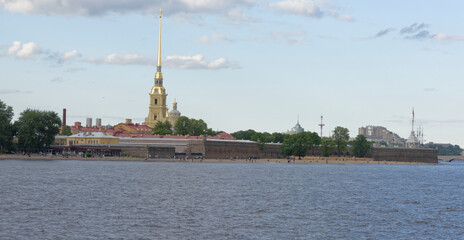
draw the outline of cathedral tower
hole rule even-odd
[[[158,43],[157,66],[157,71],[154,78],[155,82],[149,94],[150,96],[149,112],[148,117],[145,118],[145,122],[143,124],[151,127],[155,126],[156,122],[160,121],[164,121],[168,120],[168,109],[166,103],[166,99],[167,95],[164,87],[163,86],[163,78],[161,70],[161,21],[162,11],[160,10],[159,28]]]

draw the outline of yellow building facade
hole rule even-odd
[[[103,132],[82,132],[84,133],[80,133],[73,135],[67,137],[67,145],[92,144],[119,144],[119,138],[109,135]]]
[[[160,13],[158,43],[157,67],[157,71],[155,75],[154,81],[154,85],[149,93],[150,99],[148,116],[145,118],[145,122],[142,124],[149,126],[153,128],[158,121],[167,121],[171,122],[171,124],[175,123],[180,116],[180,114],[177,110],[177,102],[174,102],[174,108],[179,114],[170,114],[166,103],[167,95],[165,88],[163,86],[163,76],[161,70],[161,11]]]

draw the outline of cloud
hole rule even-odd
[[[81,55],[77,50],[73,50],[68,52],[62,53],[57,51],[53,51],[48,49],[44,49],[35,42],[23,43],[18,41],[14,41],[7,49],[7,51],[2,55],[8,55],[13,56],[19,59],[33,59],[39,57],[43,57],[44,60],[51,62],[51,66],[57,66],[62,64],[66,61],[69,61],[76,58],[80,57]]]
[[[212,42],[211,41],[210,37],[207,36],[209,35],[204,35],[200,37],[195,40],[198,43],[208,44]]]
[[[278,2],[270,3],[269,2],[269,7],[274,10],[280,12],[282,12],[288,14],[292,14],[299,15],[307,17],[316,18],[320,18],[324,16],[324,14],[321,9],[318,3],[314,1],[304,0],[286,0]]]
[[[232,1],[224,0],[172,0],[168,1],[162,0],[100,0],[96,1],[82,0],[0,0],[0,7],[7,11],[28,14],[58,15],[63,16],[96,16],[114,13],[121,14],[136,13],[149,14],[158,13],[160,8],[164,9],[166,14],[172,15],[185,13],[189,14],[196,13],[204,13],[215,14],[239,7],[254,6],[254,0],[236,0]]]
[[[14,41],[12,45],[8,48],[7,53],[7,55],[12,55],[20,59],[31,59],[35,57],[41,53],[42,52],[42,48],[37,44],[33,42],[26,43],[22,44],[22,43],[18,41]]]
[[[354,17],[347,15],[341,15],[337,12],[332,10],[328,11],[327,10],[327,15],[328,15],[340,21],[347,22],[352,22],[354,21]]]
[[[373,38],[378,38],[386,35],[395,30],[392,28],[388,28],[383,30],[382,30],[377,33],[377,34],[372,37]]]
[[[73,59],[74,58],[81,57],[81,54],[76,50],[71,50],[73,51],[66,52],[64,53],[62,58],[65,60]]]
[[[424,30],[422,31],[421,31],[413,35],[408,36],[404,37],[408,39],[418,40],[429,39],[433,37],[433,35],[428,31]]]
[[[11,94],[28,94],[32,93],[31,91],[27,91],[16,89],[0,89],[0,95]]]
[[[164,65],[169,68],[188,69],[210,69],[217,70],[215,69],[234,68],[238,68],[238,65],[236,63],[230,62],[224,58],[219,58],[215,60],[211,61],[206,61],[203,55],[198,54],[193,56],[168,56],[165,60]]]
[[[429,39],[433,37],[433,33],[432,35],[428,30],[425,30],[430,26],[424,23],[414,23],[410,25],[405,27],[403,27],[400,31],[400,35],[404,35],[405,40],[406,39],[419,40]]]
[[[420,23],[413,23],[412,25],[405,27],[400,30],[400,34],[403,35],[407,35],[403,38],[417,40],[431,39],[439,41],[464,41],[464,35],[451,35],[443,33],[436,33],[436,34],[429,32],[431,31],[425,30],[430,26],[424,23],[418,24]]]
[[[115,53],[114,53],[102,58],[89,58],[85,60],[87,62],[99,64],[104,63],[108,64],[125,65],[154,65],[154,59],[148,58],[142,55],[135,53],[128,54],[122,55]]]
[[[310,41],[311,40],[307,35],[307,33],[303,31],[291,32],[276,31],[272,31],[270,34],[273,39],[282,39],[286,45],[299,45],[306,41]]]
[[[50,82],[56,83],[60,83],[64,82],[64,79],[60,77],[58,77],[51,79]]]
[[[464,41],[464,36],[462,35],[450,35],[442,33],[439,33],[432,36],[432,38],[436,40],[443,41]]]
[[[234,9],[230,9],[225,15],[223,19],[223,22],[227,24],[236,25],[240,25],[244,23],[248,24],[253,23],[260,21],[258,18],[255,18],[248,15],[244,14],[242,9],[238,8],[232,8]]]
[[[405,27],[400,30],[400,34],[402,35],[407,34],[413,34],[423,29],[428,28],[428,25],[424,23],[418,24],[420,23],[414,23],[409,26]]]
[[[215,41],[219,41],[234,42],[238,41],[238,39],[234,39],[227,36],[221,33],[214,33],[209,36],[208,35],[204,35],[200,37],[195,40],[198,43],[209,44],[214,42]]]
[[[44,59],[50,62],[51,62],[51,66],[56,67],[61,65],[66,62],[68,62],[81,57],[82,56],[77,50],[73,50],[68,52],[62,53],[57,51],[45,50],[44,53],[45,56]]]
[[[293,15],[297,15],[312,18],[321,18],[325,16],[329,16],[335,19],[342,21],[349,22],[354,21],[354,17],[347,15],[342,15],[337,11],[333,10],[339,8],[328,3],[324,0],[282,0],[284,1],[275,2],[267,4],[269,8],[277,12]]]
[[[236,63],[229,62],[224,58],[219,58],[215,60],[211,61],[206,61],[203,55],[198,54],[193,56],[168,56],[162,61],[162,65],[169,68],[186,69],[213,69],[234,68],[238,67]],[[84,61],[91,63],[99,64],[106,63],[104,64],[125,65],[155,65],[155,60],[139,54],[135,53],[122,55],[114,53],[102,58],[89,58]]]

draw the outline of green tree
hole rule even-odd
[[[62,127],[60,134],[61,135],[69,136],[72,135],[72,132],[70,127],[66,125]]]
[[[208,129],[207,125],[202,119],[196,120],[198,119],[190,119],[187,117],[183,116],[178,119],[174,127],[175,134],[184,135],[198,136],[211,133],[211,135],[216,135],[214,131],[212,129]]]
[[[459,145],[445,144],[439,144],[429,143],[424,145],[425,148],[437,149],[438,151],[437,155],[438,154],[440,156],[454,156],[461,155],[463,150],[462,149]]]
[[[21,113],[19,119],[14,123],[17,129],[18,145],[21,148],[32,150],[43,150],[47,148],[54,142],[54,138],[60,131],[61,121],[56,112],[35,110],[27,109]]]
[[[234,138],[241,140],[251,140],[251,137],[257,132],[249,128],[249,130],[242,130],[235,132],[231,134]]]
[[[206,134],[207,130],[207,125],[202,119],[196,120],[198,119],[190,119],[189,135],[196,136],[198,136]]]
[[[288,137],[289,135],[284,134],[276,132],[275,132],[271,134],[272,136],[272,142],[277,143],[283,143],[283,142],[287,135]]]
[[[329,157],[333,152],[335,148],[335,143],[333,139],[331,138],[324,137],[321,141],[321,155],[324,157]]]
[[[360,135],[358,135],[352,143],[351,146],[351,150],[352,154],[356,157],[365,157],[368,152],[370,148],[370,144],[365,137],[366,136]]]
[[[14,132],[13,123],[12,125],[13,110],[11,106],[7,106],[4,102],[0,100],[0,153],[1,153],[6,150],[12,150],[13,146],[12,139],[13,141]]]
[[[210,136],[215,136],[220,133],[224,131],[215,131],[211,128],[209,128],[206,130],[206,134]]]
[[[155,134],[160,135],[168,135],[172,134],[172,125],[169,121],[161,122],[163,121],[158,121],[155,125],[153,129],[152,130],[152,134],[155,135]]]
[[[315,133],[307,132],[302,132],[297,134],[291,135],[283,141],[283,143],[281,147],[281,153],[285,156],[292,156],[290,155],[298,156],[300,160],[304,155],[305,157],[309,150],[310,150],[314,147],[319,140],[319,136]]]
[[[175,134],[182,135],[189,135],[190,123],[190,121],[188,117],[183,116],[179,118],[175,124],[174,129]]]
[[[263,133],[259,132],[255,132],[251,137],[250,141],[258,141],[264,143],[268,143],[272,141],[272,138],[270,133],[264,132]]]
[[[333,134],[333,136],[332,136],[335,142],[337,153],[339,157],[346,149],[349,138],[349,131],[347,128],[343,128],[343,127],[338,126],[334,129]]]

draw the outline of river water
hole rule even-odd
[[[243,163],[135,162],[2,160],[0,166],[0,239],[464,239],[464,164],[416,165],[366,165]]]

